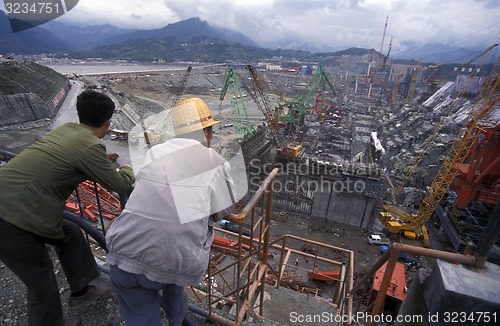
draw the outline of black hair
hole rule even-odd
[[[80,123],[96,128],[100,127],[111,118],[115,110],[115,104],[107,95],[94,91],[83,91],[77,98],[76,107]]]

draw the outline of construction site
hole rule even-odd
[[[499,311],[500,263],[500,160],[497,152],[500,148],[500,68],[497,61],[485,67],[475,65],[473,60],[444,73],[436,67],[392,63],[388,55],[370,55],[341,57],[332,65],[286,63],[269,60],[252,64],[202,65],[189,64],[169,69],[79,75],[73,77],[86,88],[104,91],[118,104],[110,134],[103,141],[117,153],[109,159],[138,167],[148,148],[174,136],[169,109],[181,99],[195,96],[204,100],[221,123],[216,126],[213,147],[230,162],[240,162],[245,170],[242,190],[232,216],[220,223],[212,248],[210,265],[204,283],[187,290],[190,300],[190,313],[220,325],[265,324],[287,325],[294,324],[444,324],[454,318],[464,324],[476,325],[495,322]],[[82,184],[67,204],[68,215],[79,216],[103,233],[120,211],[120,195],[107,193],[96,184]],[[106,272],[105,247],[97,238],[96,257]],[[16,149],[3,144],[0,155],[6,162]],[[496,45],[477,55],[483,55]]]

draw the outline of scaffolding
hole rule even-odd
[[[354,271],[354,255],[352,251],[288,234],[271,240],[271,223],[273,212],[273,201],[274,195],[273,186],[278,170],[274,168],[254,195],[239,214],[232,214],[228,219],[240,226],[237,234],[223,229],[216,230],[224,236],[216,237],[212,249],[212,257],[207,276],[201,286],[191,287],[192,292],[199,302],[208,311],[203,315],[207,318],[225,325],[241,325],[245,320],[253,321],[270,319],[264,316],[265,309],[264,294],[267,285],[279,289],[293,283],[292,289],[304,295],[317,297],[319,290],[301,281],[300,274],[312,275],[317,279],[325,280],[335,288],[332,297],[327,300],[332,313],[339,315],[350,315],[352,311],[353,297],[346,295],[353,289]],[[296,263],[300,257],[313,262],[312,270],[299,268]],[[338,257],[342,257],[342,261],[325,258],[327,251],[336,253]],[[229,312],[232,319],[226,318],[215,312],[215,310]],[[228,263],[224,263],[227,256],[236,257]],[[233,242],[230,237],[236,238]]]

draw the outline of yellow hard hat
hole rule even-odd
[[[199,98],[190,98],[178,102],[173,108],[172,113],[172,117],[174,128],[176,135],[180,135],[199,130],[212,126],[221,122],[214,120],[210,110],[204,101]]]

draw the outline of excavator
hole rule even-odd
[[[420,205],[416,214],[411,214],[406,212],[401,208],[394,205],[387,204],[383,205],[385,210],[380,213],[379,219],[388,231],[392,234],[404,233],[407,237],[414,238],[423,238],[423,243],[424,247],[430,247],[430,242],[428,233],[426,229],[425,224],[433,214],[453,182],[478,139],[484,126],[494,110],[500,99],[500,76],[499,59],[486,80],[474,106],[472,108],[466,121],[462,126],[454,142],[448,152],[434,179],[428,189]]]

